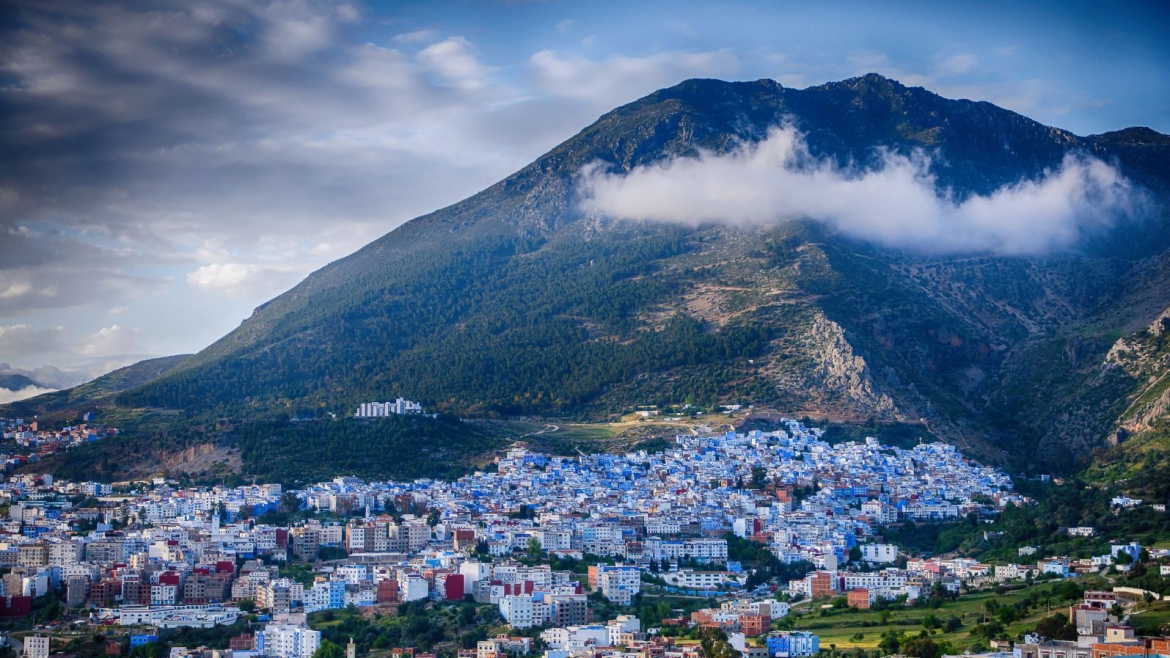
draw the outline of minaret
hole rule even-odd
[[[352,637],[351,637],[347,646],[346,653],[346,658],[356,658],[356,648]]]

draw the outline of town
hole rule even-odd
[[[6,467],[18,467],[38,460],[44,456],[89,442],[117,436],[118,429],[94,423],[94,413],[83,414],[82,423],[53,430],[42,428],[37,420],[27,421],[21,418],[0,418],[0,428],[3,440],[14,442],[16,447],[27,449],[22,454],[0,454],[0,459]]]
[[[483,658],[543,652],[544,657],[683,658],[697,656],[704,638],[716,637],[744,656],[779,658],[813,656],[825,649],[817,632],[795,627],[804,613],[906,609],[940,603],[979,589],[1057,581],[1170,557],[1167,550],[1119,542],[1103,555],[1075,558],[1049,556],[1023,563],[1037,548],[1020,547],[1018,563],[987,564],[968,557],[909,556],[882,534],[893,524],[991,519],[1008,507],[1030,505],[1004,472],[978,464],[944,443],[891,448],[874,439],[830,445],[816,429],[788,420],[781,431],[680,435],[663,451],[552,457],[515,446],[485,470],[452,481],[368,482],[345,476],[293,491],[270,483],[238,487],[179,488],[165,478],[116,484],[59,482],[47,475],[15,475],[0,488],[8,519],[0,525],[0,565],[3,569],[0,620],[11,626],[10,642],[30,658],[77,650],[61,625],[65,619],[101,631],[100,655],[142,652],[184,632],[227,630],[217,655],[337,658],[342,645],[323,637],[320,619],[372,610],[376,617],[423,619],[423,626],[397,634],[402,647],[364,636],[344,644],[347,655]],[[1080,591],[1065,620],[1072,631],[1045,636],[1032,632],[1013,645],[1017,656],[1029,658],[1096,658],[1163,654],[1165,640],[1138,637],[1124,621],[1126,588]],[[894,639],[878,647],[886,653],[922,654],[920,638]],[[447,608],[461,610],[457,636],[443,636]],[[169,643],[171,658],[198,655],[204,648]],[[1012,649],[1012,639],[989,638],[988,651]],[[1119,512],[1142,505],[1140,500],[1114,500]],[[19,624],[30,617],[40,622],[33,630]],[[1094,532],[1092,528],[1069,528],[1069,534]],[[1157,595],[1137,589],[1136,599]]]

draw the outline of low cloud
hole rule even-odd
[[[92,373],[81,370],[63,370],[51,365],[47,365],[30,369],[14,367],[7,363],[0,363],[0,376],[7,375],[15,375],[27,377],[40,387],[47,389],[61,389],[75,386],[91,379],[102,373]]]
[[[758,225],[797,219],[816,219],[848,235],[884,246],[930,253],[991,252],[1001,254],[1038,254],[1073,248],[1082,238],[1104,231],[1122,219],[1140,214],[1146,196],[1113,167],[1097,159],[1080,155],[1067,155],[1060,166],[1035,180],[1023,180],[984,196],[974,195],[961,199],[949,189],[941,189],[930,172],[931,158],[920,151],[908,156],[885,152],[879,165],[870,169],[843,168],[811,154],[802,136],[793,127],[774,128],[761,142],[742,145],[726,154],[705,153],[693,158],[678,158],[622,174],[606,173],[596,166],[585,171],[581,185],[583,210],[617,218],[687,223],[720,222],[743,225]]]
[[[0,388],[0,404],[5,404],[30,398],[47,393],[53,392],[57,389],[28,386],[17,390],[12,390],[5,388]]]

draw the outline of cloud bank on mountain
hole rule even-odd
[[[884,150],[874,167],[843,167],[811,153],[802,135],[790,125],[773,129],[759,142],[742,144],[723,154],[704,152],[696,157],[679,157],[624,173],[608,171],[596,165],[584,170],[580,186],[583,210],[615,218],[695,224],[717,222],[739,225],[756,225],[800,219],[819,220],[850,236],[884,246],[935,254],[977,252],[1014,255],[1039,254],[1075,248],[1080,241],[1145,213],[1149,197],[1111,165],[1088,155],[1069,154],[1058,167],[1037,178],[1004,186],[987,195],[964,196],[940,187],[931,172],[932,156],[919,150],[907,155]]]

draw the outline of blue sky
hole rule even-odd
[[[77,373],[54,379],[55,386],[148,356],[197,351],[240,323],[252,309],[331,260],[341,257],[416,215],[450,204],[505,176],[620,104],[689,77],[770,78],[798,88],[875,71],[947,96],[986,100],[1082,135],[1141,124],[1170,133],[1170,10],[1165,3],[941,2],[395,2],[215,0],[160,2],[59,2],[18,3],[0,18],[0,263],[0,362],[25,370],[50,365]]]

